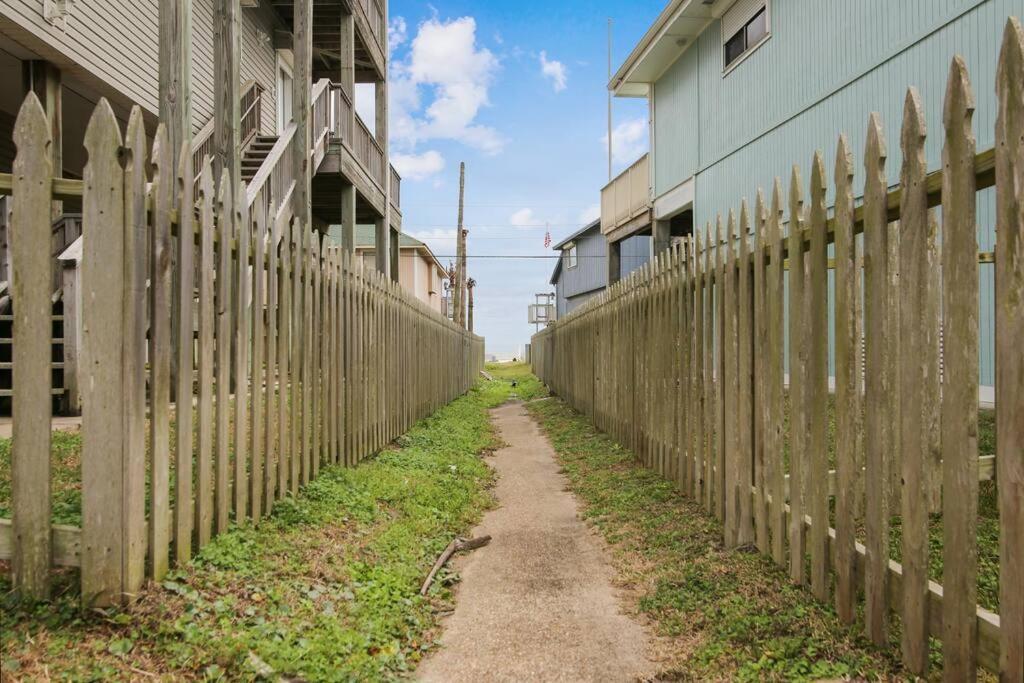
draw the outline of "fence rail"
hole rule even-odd
[[[929,667],[929,637],[941,641],[947,680],[972,680],[979,665],[1015,682],[1024,676],[1024,315],[1024,29],[1011,18],[1004,35],[997,81],[998,109],[994,149],[976,154],[972,130],[973,96],[963,59],[953,59],[945,99],[942,170],[928,174],[924,163],[925,123],[917,91],[907,93],[900,142],[904,158],[899,188],[888,191],[885,172],[886,144],[880,120],[872,115],[863,162],[867,170],[862,205],[854,207],[853,153],[839,138],[831,218],[826,201],[828,180],[820,152],[813,158],[807,202],[800,171],[794,166],[787,199],[777,179],[769,202],[759,190],[752,214],[747,203],[675,248],[531,339],[533,370],[558,394],[724,521],[725,542],[732,547],[752,543],[823,601],[834,600],[840,620],[852,624],[863,594],[863,627],[875,644],[887,646],[892,612],[899,616],[903,662],[911,672],[924,675]],[[996,451],[994,461],[978,453],[978,261],[976,192],[995,185],[997,212],[995,264],[996,354]],[[979,480],[993,478],[997,481],[999,522],[999,615],[977,605]],[[835,436],[828,438],[828,338],[835,338]],[[901,520],[901,563],[889,557],[892,518]],[[942,547],[929,547],[929,513],[942,515]],[[830,329],[828,269],[830,244],[834,254],[834,321]],[[929,560],[942,554],[941,584],[929,579]],[[788,354],[788,422],[783,362]],[[862,334],[867,343],[863,362],[858,347]]]
[[[267,202],[253,201],[242,183],[234,194],[228,170],[215,190],[209,156],[204,158],[195,199],[191,150],[170,151],[162,123],[149,150],[140,109],[134,109],[124,135],[105,99],[95,109],[84,139],[89,158],[81,182],[52,178],[47,119],[36,96],[28,95],[16,121],[14,174],[0,177],[0,186],[13,204],[10,225],[15,308],[13,386],[12,520],[0,520],[0,558],[11,558],[15,588],[25,596],[46,597],[52,564],[80,567],[84,605],[114,605],[135,594],[147,576],[158,579],[235,522],[261,519],[281,499],[294,495],[327,464],[353,465],[407,429],[412,423],[469,389],[483,364],[483,340],[453,325],[376,271],[364,270],[360,260],[326,244],[291,214],[291,189],[278,193],[275,178],[265,178],[255,195],[269,194]],[[78,195],[83,202],[81,275],[82,527],[54,526],[51,522],[50,407],[51,199]],[[177,408],[171,407],[171,355],[178,359]]]

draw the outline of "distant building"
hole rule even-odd
[[[556,317],[560,319],[607,288],[608,278],[606,241],[601,232],[601,221],[597,220],[552,247],[561,254],[550,280],[556,291]],[[621,267],[623,276],[642,266],[650,260],[652,245],[650,236],[638,235],[624,240],[622,244]]]
[[[399,284],[439,313],[444,314],[443,287],[445,276],[445,269],[426,244],[402,232],[399,241]],[[363,259],[364,267],[371,270],[375,268],[375,228],[371,225],[358,225],[356,231],[356,241],[355,252],[357,257]]]

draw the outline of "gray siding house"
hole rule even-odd
[[[556,308],[557,318],[561,318],[603,291],[608,285],[607,246],[605,238],[601,233],[601,223],[598,219],[552,247],[561,254],[550,280],[556,289]],[[621,268],[623,276],[641,267],[650,260],[652,246],[650,237],[641,235],[630,238],[623,243]]]
[[[604,290],[607,286],[607,275],[605,263],[606,253],[605,241],[601,235],[599,222],[593,222],[555,245],[552,249],[562,252],[549,282],[555,286],[557,319],[561,318]]]

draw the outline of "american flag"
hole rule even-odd
[[[544,247],[547,248],[551,246],[551,242],[552,242],[550,233],[549,231],[545,233],[544,243]]]

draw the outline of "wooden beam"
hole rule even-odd
[[[309,156],[311,141],[309,116],[311,105],[312,51],[312,27],[313,11],[312,0],[295,0],[293,19],[293,50],[294,56],[293,75],[293,116],[296,126],[293,163],[296,186],[292,198],[294,215],[305,229],[309,229],[311,213],[311,166]]]
[[[240,15],[239,0],[214,0],[214,100],[215,108],[213,170],[215,183],[222,178],[222,169],[227,168],[232,184],[229,189],[233,192],[240,175],[240,140],[239,135],[240,113],[239,72],[240,36],[239,19]]]
[[[34,92],[40,100],[46,115],[51,140],[50,149],[51,162],[54,176],[60,178],[63,174],[62,76],[60,69],[53,64],[40,60],[32,60],[24,63],[23,79],[25,93]],[[63,202],[56,198],[51,204],[51,220],[55,220],[63,214]]]
[[[191,72],[191,52],[192,32],[191,28],[192,0],[159,0],[159,118],[167,127],[170,150],[176,155],[183,145],[191,145],[192,133]]]

